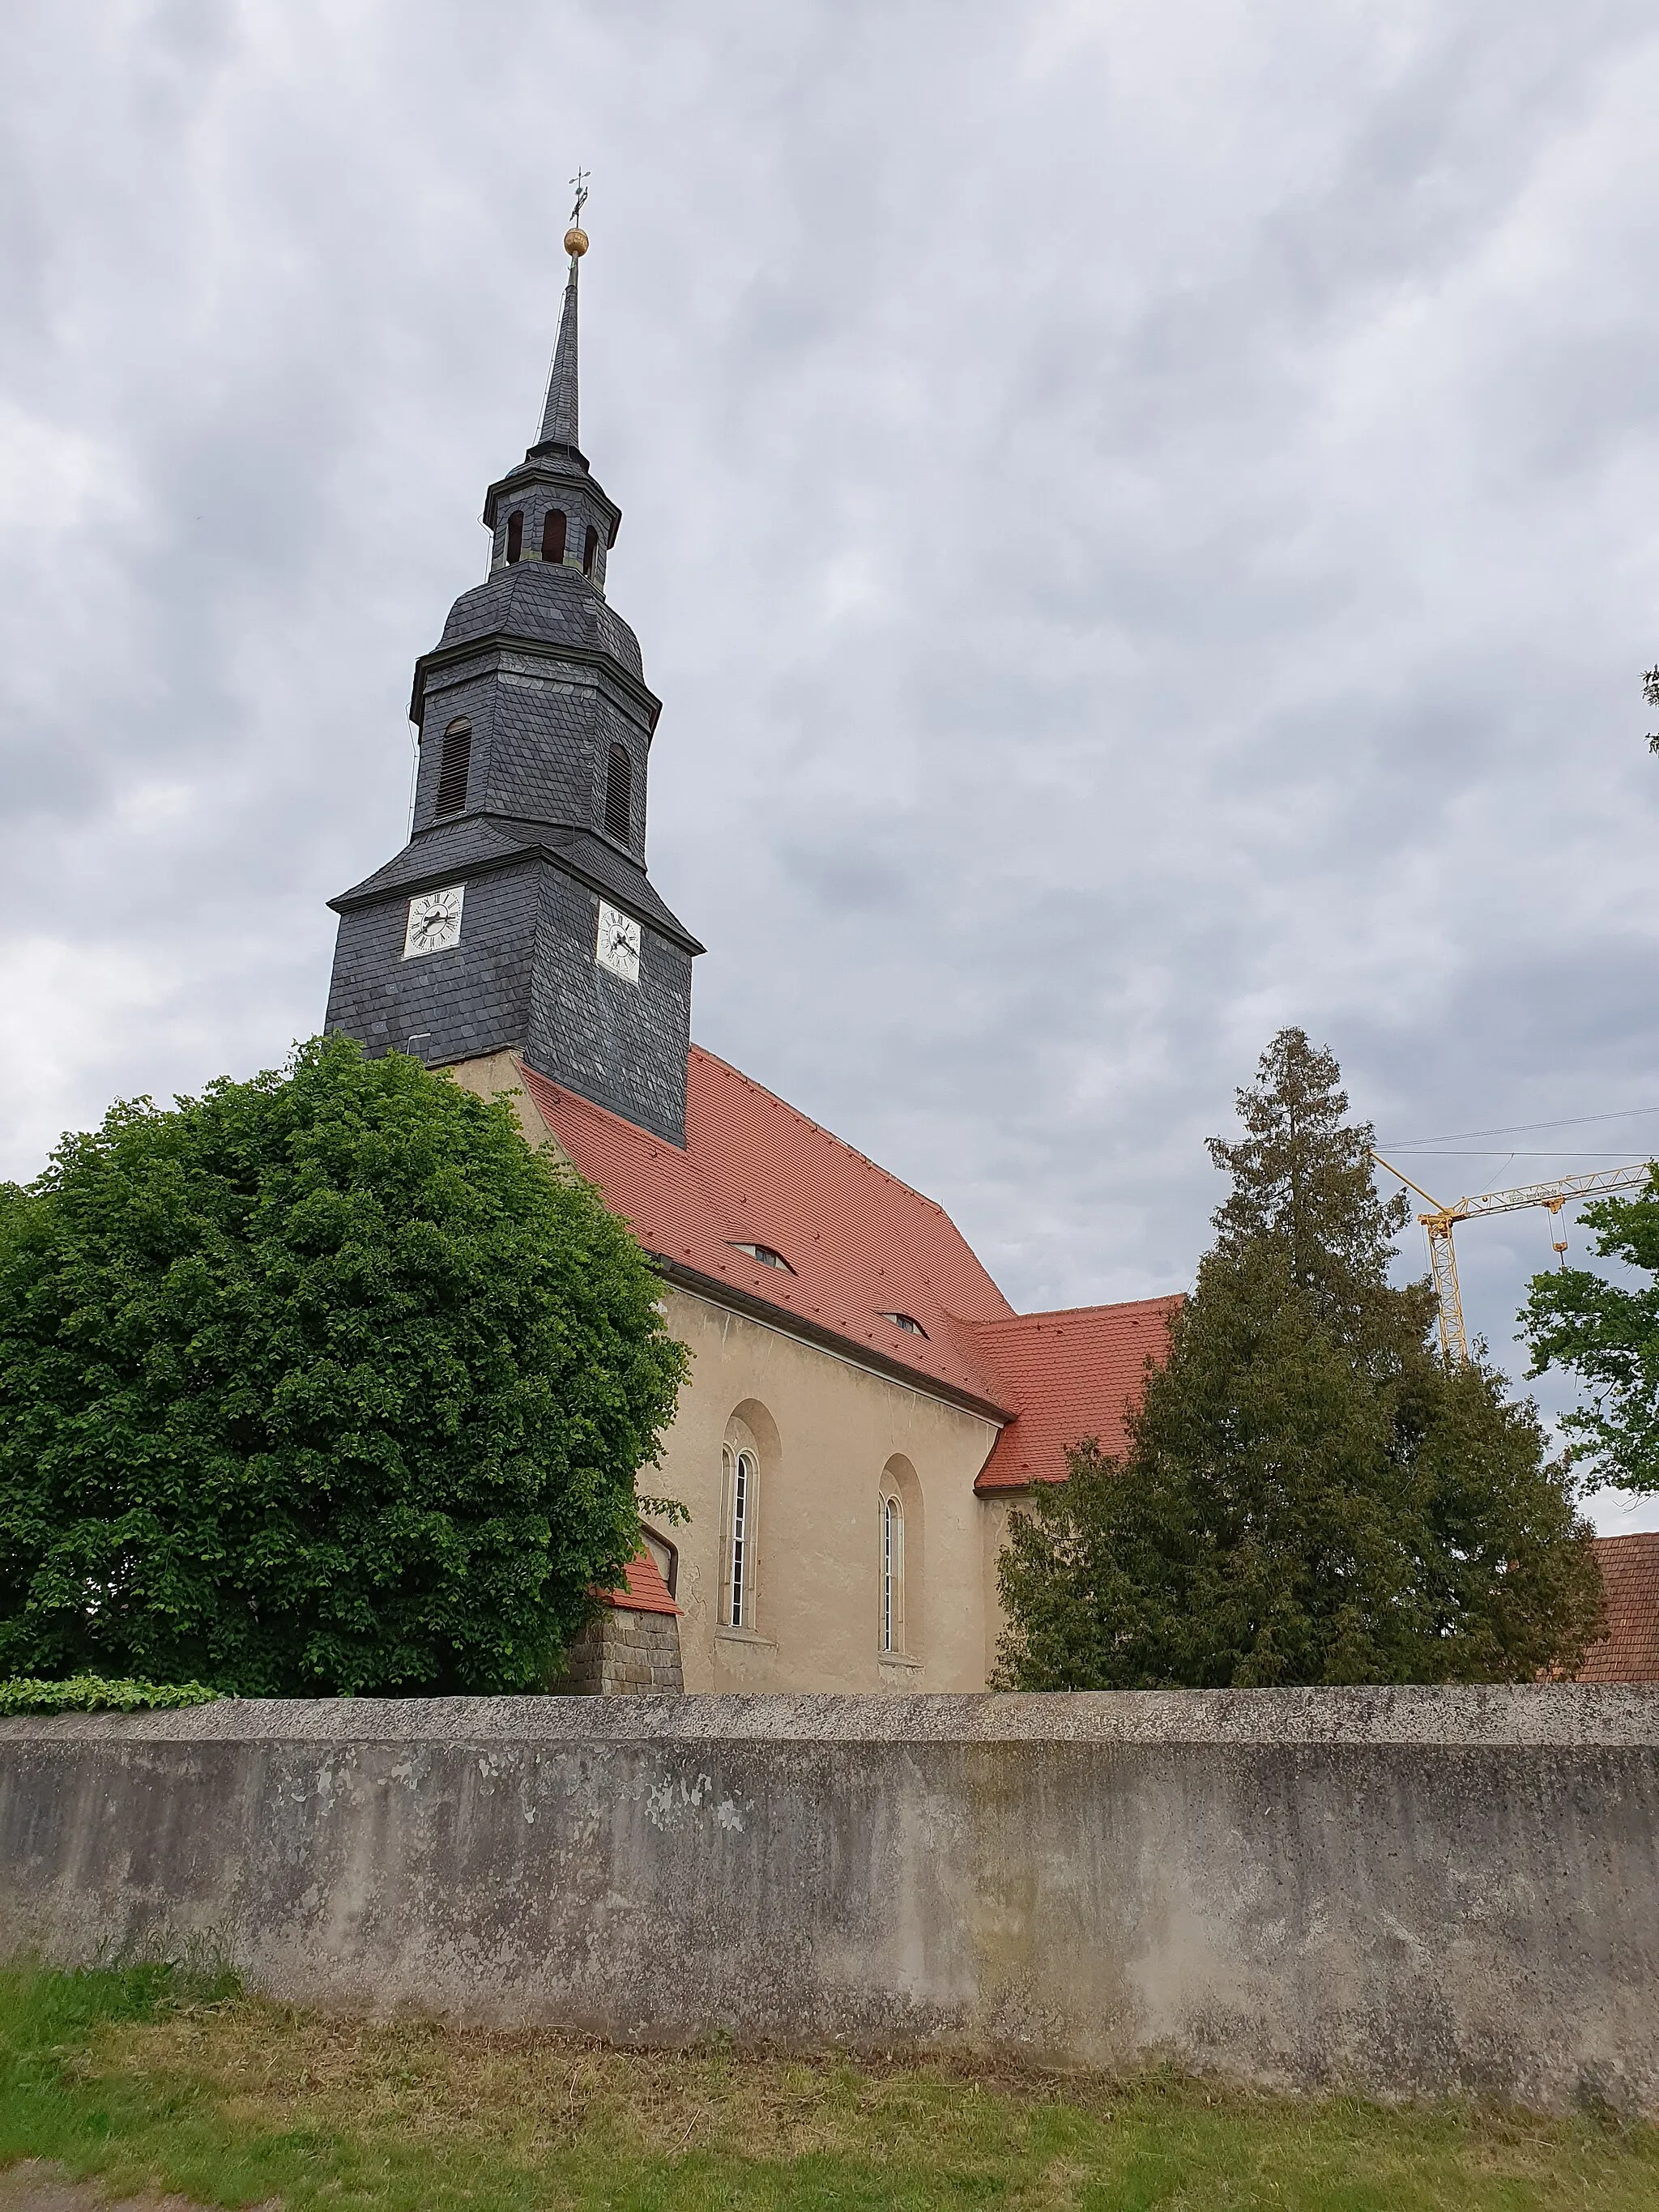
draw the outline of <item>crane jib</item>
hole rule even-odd
[[[1372,1148],[1370,1157],[1434,1209],[1418,1216],[1426,1232],[1432,1278],[1438,1302],[1438,1318],[1443,1354],[1450,1364],[1466,1364],[1469,1357],[1457,1277],[1453,1230],[1458,1221],[1538,1206],[1559,1215],[1566,1204],[1649,1186],[1652,1169],[1645,1163],[1554,1179],[1522,1187],[1466,1197],[1449,1206],[1440,1202]],[[1565,1255],[1563,1242],[1553,1248]]]

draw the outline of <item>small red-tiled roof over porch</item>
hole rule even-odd
[[[620,1610],[676,1614],[681,1612],[649,1551],[643,1549],[626,1565],[624,1586],[621,1589],[597,1589],[594,1593],[602,1601]]]

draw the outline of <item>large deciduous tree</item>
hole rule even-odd
[[[1278,1035],[1238,1103],[1243,1136],[1209,1146],[1233,1182],[1191,1297],[1174,1321],[1166,1364],[1151,1367],[1121,1461],[1085,1440],[1069,1455],[1070,1474],[1013,1516],[999,1571],[1009,1626],[1001,1650],[1003,1680],[1018,1688],[1111,1688],[1516,1680],[1577,1663],[1601,1618],[1601,1582],[1566,1468],[1550,1462],[1534,1409],[1510,1400],[1490,1365],[1448,1366],[1431,1341],[1435,1302],[1426,1282],[1397,1286],[1389,1278],[1404,1206],[1376,1194],[1367,1127],[1350,1122],[1335,1060],[1290,1028]]]
[[[1554,1368],[1575,1375],[1589,1389],[1592,1401],[1562,1417],[1588,1478],[1638,1493],[1659,1493],[1659,1166],[1650,1170],[1649,1188],[1631,1198],[1607,1198],[1584,1206],[1581,1219],[1596,1236],[1596,1251],[1648,1280],[1621,1283],[1588,1269],[1568,1268],[1534,1277],[1521,1320],[1532,1352],[1534,1376]]]
[[[547,1681],[587,1609],[590,1585],[615,1585],[639,1538],[635,1472],[654,1461],[684,1367],[658,1311],[659,1286],[635,1243],[591,1188],[526,1145],[506,1102],[483,1102],[403,1054],[370,1061],[343,1038],[301,1047],[288,1068],[157,1109],[145,1101],[116,1106],[96,1132],[64,1139],[45,1176],[0,1202],[0,1674],[143,1675],[256,1694],[520,1690]]]

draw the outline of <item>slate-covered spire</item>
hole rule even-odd
[[[578,221],[588,194],[583,172],[577,172],[576,197],[564,243],[569,257],[569,270],[538,445],[562,447],[579,453],[578,354],[578,295],[580,260],[590,244]]]
[[[326,1026],[359,1039],[370,1054],[412,1050],[431,1066],[480,1064],[502,1054],[671,1145],[684,1145],[692,958],[702,949],[658,895],[645,866],[648,772],[660,703],[645,682],[637,639],[606,599],[607,566],[622,516],[577,448],[576,270],[589,242],[576,222],[587,193],[581,177],[565,246],[571,269],[539,443],[487,490],[482,519],[491,537],[488,575],[455,601],[438,645],[417,661],[410,711],[419,732],[419,765],[409,839],[401,854],[332,902],[341,917]]]

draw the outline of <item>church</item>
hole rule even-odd
[[[996,1569],[1010,1506],[1035,1485],[1063,1478],[1066,1447],[1091,1434],[1114,1449],[1149,1359],[1161,1356],[1176,1297],[1018,1316],[942,1208],[690,1039],[691,965],[703,948],[651,884],[646,858],[649,764],[662,703],[646,684],[638,641],[607,597],[622,516],[580,449],[578,392],[579,196],[559,331],[538,438],[485,495],[489,574],[454,603],[438,644],[416,663],[410,705],[420,761],[410,841],[390,863],[330,902],[340,917],[326,1023],[377,1054],[406,1050],[481,1095],[510,1094],[528,1139],[556,1148],[628,1222],[662,1279],[664,1313],[692,1364],[652,1488],[682,1502],[690,1522],[656,1530],[572,1662],[575,1689],[838,1692],[981,1690],[994,1664],[1000,1623]]]

